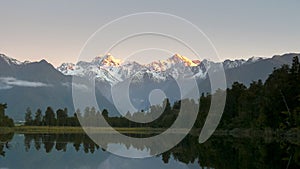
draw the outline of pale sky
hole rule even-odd
[[[62,62],[76,62],[80,51],[88,38],[99,28],[109,22],[122,16],[140,12],[160,12],[169,13],[184,18],[199,27],[209,38],[216,48],[221,59],[225,59],[246,58],[254,56],[260,56],[269,57],[275,54],[280,54],[292,52],[300,52],[300,14],[299,10],[300,4],[300,0],[256,0],[242,1],[238,0],[218,1],[201,1],[197,0],[193,1],[160,0],[112,1],[88,1],[66,0],[36,1],[38,0],[2,0],[0,4],[0,52],[21,61],[27,60],[34,61],[44,59],[58,67]],[[121,29],[130,29],[136,26],[134,25]],[[123,57],[121,52],[117,52],[118,57]],[[183,28],[183,32],[189,32]]]

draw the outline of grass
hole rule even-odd
[[[17,126],[13,128],[13,129],[15,133],[27,134],[34,133],[82,133],[84,132],[82,128],[80,127],[66,127],[48,126]]]
[[[106,134],[115,132],[116,129],[119,133],[127,134],[159,134],[167,130],[163,128],[128,128],[130,127],[114,128],[114,129],[106,127],[85,127],[84,131],[82,127],[58,126],[16,126],[14,127],[0,127],[0,134],[16,133],[21,134],[39,134],[48,133],[53,134],[74,133],[83,133],[87,132],[92,133]],[[288,131],[274,130],[269,129],[269,130],[242,129],[224,130],[219,130],[214,131],[214,136],[221,136],[244,137],[276,137],[281,138],[282,136],[290,138],[295,138],[300,139],[300,129],[292,129]],[[175,133],[185,133],[188,131],[185,129],[174,129],[170,132]],[[200,129],[194,129],[189,132],[193,135],[198,136],[200,132]]]
[[[126,133],[131,134],[129,133],[140,134],[146,134],[150,133],[150,134],[163,132],[166,129],[158,128],[113,128],[115,129],[104,127],[85,127],[85,131],[84,131],[82,127],[76,127],[64,126],[66,127],[60,126],[16,126],[11,128],[5,127],[0,127],[0,132],[1,134],[14,132],[15,133],[23,134],[46,133],[84,133],[86,131],[93,133],[111,133],[115,131],[116,130],[121,133]]]
[[[0,127],[0,134],[6,134],[14,132],[14,128],[8,127]]]
[[[7,133],[12,133],[12,132],[20,134],[26,134],[53,133],[58,133],[56,134],[65,133],[83,133],[87,132],[92,133],[101,133],[105,134],[110,133],[114,133],[116,129],[119,133],[127,134],[159,134],[165,131],[167,129],[163,128],[151,128],[147,127],[143,128],[138,127],[138,128],[121,127],[117,128],[103,127],[85,127],[84,129],[81,127],[76,127],[64,126],[66,127],[60,126],[16,126],[11,128],[5,127],[0,127],[0,134]],[[171,132],[169,133],[185,133],[189,131],[186,129],[173,129],[169,131]],[[197,133],[198,130],[194,130],[190,133]]]

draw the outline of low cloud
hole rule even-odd
[[[88,86],[84,85],[84,84],[70,83],[62,83],[62,85],[67,87],[71,87],[82,90],[88,90],[89,89]]]
[[[13,77],[0,77],[0,90],[10,89],[11,88],[15,86],[22,87],[47,87],[51,86],[50,84],[46,84],[41,82],[28,81],[22,80],[17,79]]]

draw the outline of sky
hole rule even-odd
[[[108,1],[51,0],[52,1],[20,0],[0,1],[0,52],[8,56],[22,61],[26,60],[37,61],[45,59],[56,67],[65,62],[75,62],[80,58],[82,49],[91,35],[104,25],[120,17],[141,12],[162,12],[178,16],[185,19],[199,28],[210,40],[214,46],[221,60],[227,59],[248,58],[254,56],[270,57],[276,54],[295,52],[300,52],[300,19],[299,14],[300,0],[253,0],[235,1],[231,0],[225,1],[199,1],[159,0],[143,1],[139,0],[117,1],[112,0]],[[169,48],[167,44],[171,43],[152,36],[147,44],[150,49],[161,46],[159,50],[140,50],[136,53],[133,49],[134,45],[139,46],[141,41],[148,41],[146,36],[141,40],[134,39],[130,45],[122,45],[112,53],[118,58],[126,58],[130,54],[137,59],[147,62],[151,55],[156,58],[178,52],[189,57],[189,52],[186,53],[175,45]],[[190,32],[190,25],[185,27],[179,24],[178,28],[168,27],[168,22],[161,20],[161,25],[155,20],[142,19],[141,23],[132,21],[115,30],[108,34],[98,35],[99,38],[112,44],[122,36],[116,36],[121,31],[126,30],[131,31],[142,25],[153,24],[160,25],[164,31],[169,30],[168,35],[175,35],[178,30],[196,43],[198,37]],[[88,48],[93,46],[100,49],[87,54],[103,55],[107,47],[101,44],[88,44]],[[199,49],[202,58],[209,57],[204,44],[204,50]],[[142,57],[143,52],[149,54]]]

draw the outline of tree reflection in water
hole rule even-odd
[[[10,147],[9,143],[13,138],[14,134],[13,133],[9,133],[7,134],[0,134],[0,157],[3,156],[4,158],[5,154],[5,149],[9,149]]]
[[[280,168],[290,168],[300,168],[300,148],[298,139],[294,142],[271,139],[257,138],[233,138],[228,136],[224,137],[217,137],[216,135],[203,144],[198,144],[198,136],[189,135],[172,149],[160,155],[164,163],[168,163],[170,158],[172,157],[176,160],[187,164],[196,163],[201,167],[208,166],[212,168],[232,169],[245,168],[258,168],[256,169],[267,168],[273,169]],[[37,150],[40,150],[43,146],[46,153],[51,153],[54,147],[58,151],[67,152],[67,144],[72,144],[75,150],[78,151],[82,148],[85,153],[93,153],[101,148],[96,144],[85,134],[25,134],[25,150],[27,151],[33,147]],[[104,134],[102,139],[107,139],[107,144],[112,143],[120,143],[120,140],[110,140],[110,136]],[[133,145],[129,143],[123,143],[128,148],[131,146],[142,151],[142,145]],[[1,145],[0,150],[1,154],[3,154],[5,145]],[[12,135],[6,137],[6,141],[12,140]],[[108,147],[105,144],[102,151]]]

